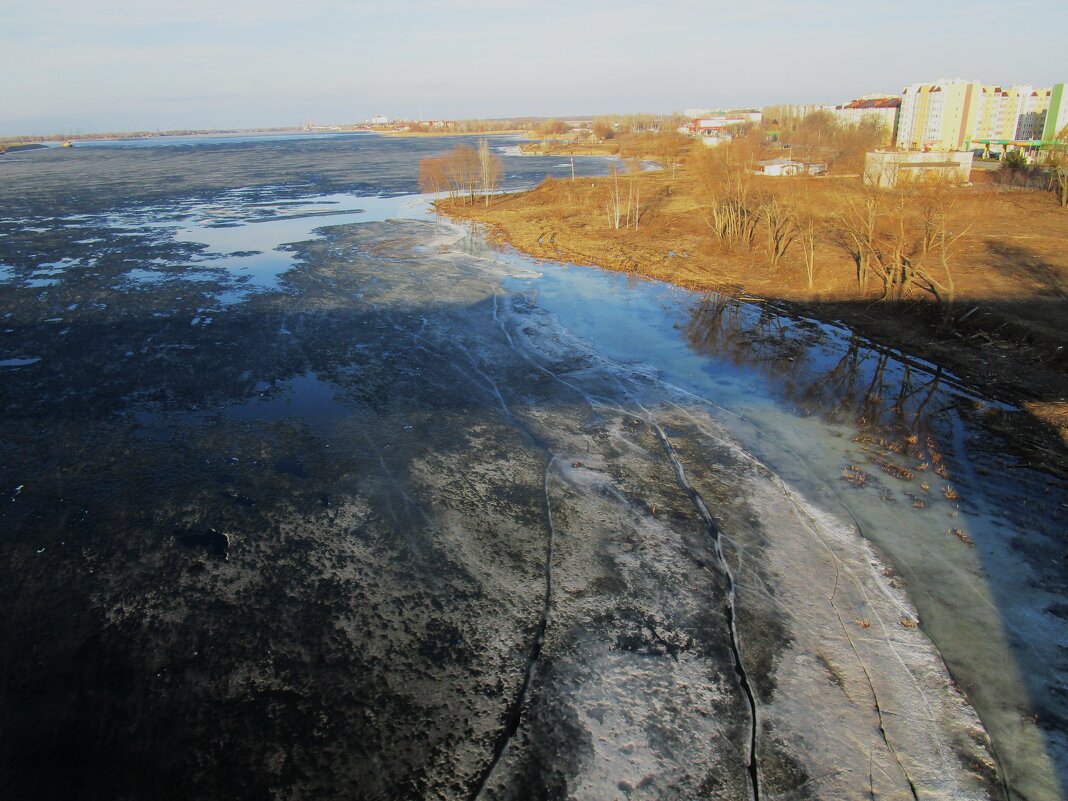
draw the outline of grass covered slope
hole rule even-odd
[[[469,206],[460,197],[440,200],[437,208],[450,216],[487,223],[491,238],[541,258],[630,272],[696,289],[724,290],[787,303],[808,315],[842,321],[877,340],[941,363],[989,394],[1018,401],[1044,423],[1021,432],[1037,462],[1063,461],[1068,425],[1068,216],[1047,192],[1009,190],[991,185],[872,193],[855,177],[780,178],[755,175],[730,164],[727,150],[693,153],[673,178],[670,170],[622,173],[602,179],[548,180],[529,192],[496,196]],[[723,213],[738,198],[749,206],[751,228],[736,237],[723,236]],[[872,207],[875,203],[868,230],[862,225]],[[857,262],[864,262],[863,287]]]

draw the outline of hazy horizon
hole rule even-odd
[[[1068,79],[1062,37],[1068,18],[1064,3],[1038,0],[1026,19],[1005,24],[1003,6],[987,3],[905,1],[898,4],[763,1],[745,5],[665,0],[654,7],[644,2],[588,3],[579,8],[554,0],[535,5],[483,0],[409,0],[388,5],[312,0],[301,6],[274,1],[233,0],[224,5],[198,0],[183,3],[104,0],[88,5],[61,0],[45,6],[23,0],[9,0],[0,37],[0,66],[9,80],[0,112],[0,136],[144,130],[242,128],[354,123],[378,114],[413,119],[584,115],[635,111],[658,112],[796,102],[840,103],[872,92],[895,92],[912,82],[959,76],[993,83],[1047,85]]]

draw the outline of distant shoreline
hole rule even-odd
[[[384,136],[402,138],[433,138],[467,136],[516,135],[524,135],[528,131],[517,129],[496,130],[467,132],[441,131],[430,131],[426,132],[420,131],[386,130],[372,130],[373,133],[377,133]]]
[[[32,143],[6,144],[0,143],[0,155],[4,155],[6,153],[11,153],[34,150],[45,148],[49,146],[41,143]]]
[[[173,130],[153,132],[141,131],[111,132],[80,134],[14,135],[0,138],[0,149],[5,147],[9,150],[18,145],[37,144],[43,146],[47,143],[70,141],[75,142],[92,142],[105,141],[161,139],[197,136],[244,136],[258,134],[281,134],[302,133],[310,135],[365,132],[369,132],[370,128],[349,128],[309,130],[298,127],[289,126],[285,127],[240,129],[199,129]]]

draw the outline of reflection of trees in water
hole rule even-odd
[[[684,330],[690,345],[698,352],[726,360],[737,366],[757,367],[771,377],[778,391],[808,414],[819,414],[833,423],[852,421],[859,430],[856,440],[875,453],[875,461],[887,472],[908,479],[911,472],[878,459],[894,453],[913,460],[911,467],[922,472],[933,463],[939,474],[945,476],[935,422],[939,407],[931,402],[942,386],[943,369],[925,370],[888,351],[875,349],[852,333],[840,341],[812,322],[788,318],[763,305],[752,305],[718,293],[709,293],[693,309]]]

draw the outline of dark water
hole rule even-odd
[[[869,344],[848,331],[750,304],[592,270],[546,265],[488,248],[478,234],[436,220],[415,187],[419,160],[457,142],[356,136],[121,143],[19,153],[0,159],[0,481],[4,620],[0,707],[0,789],[6,797],[753,798],[934,797],[1062,797],[1065,778],[1064,484],[1018,463],[996,432],[998,416],[1016,413],[933,366]],[[515,140],[499,138],[507,189],[570,173],[569,161],[509,155]],[[604,174],[606,160],[581,159],[580,174]]]

